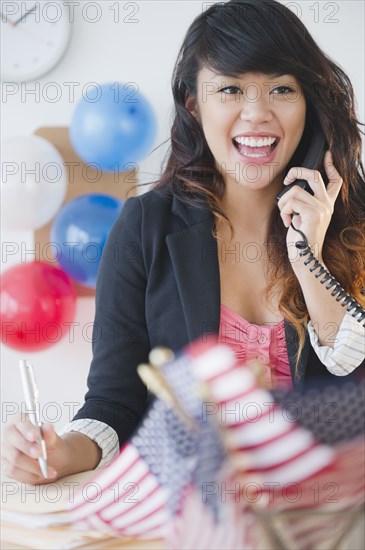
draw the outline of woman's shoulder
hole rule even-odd
[[[132,224],[142,224],[142,231],[152,232],[157,235],[160,231],[172,232],[181,230],[200,222],[209,219],[211,222],[212,214],[208,209],[197,206],[182,198],[175,195],[171,186],[166,185],[159,188],[153,188],[143,194],[131,197],[126,200],[122,210],[122,217],[125,221],[128,217]]]
[[[185,224],[175,212],[176,200],[167,185],[163,188],[157,189],[151,189],[139,195],[131,196],[125,200],[118,220],[122,228],[128,228],[128,232],[138,233],[143,240],[153,240],[160,237],[165,233],[169,233],[184,228]]]
[[[168,186],[166,186],[157,189],[153,188],[141,194],[133,196],[127,198],[123,207],[128,211],[134,211],[138,209],[142,210],[142,215],[144,215],[150,211],[159,212],[165,211],[167,212],[171,212],[173,197],[171,190]]]

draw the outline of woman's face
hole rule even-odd
[[[243,74],[240,79],[219,75],[204,67],[198,74],[198,91],[197,98],[189,98],[185,104],[201,124],[209,147],[216,161],[217,168],[223,173],[226,184],[242,186],[249,189],[263,189],[273,183],[279,190],[282,184],[282,171],[291,158],[301,139],[305,125],[306,105],[303,92],[298,80],[290,75],[276,76],[252,72]]]

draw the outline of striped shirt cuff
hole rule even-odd
[[[362,362],[365,356],[365,331],[363,326],[347,310],[335,338],[333,347],[325,346],[320,345],[318,336],[311,321],[307,325],[311,343],[316,353],[320,360],[326,367],[328,371],[337,376],[345,376],[355,370]]]
[[[58,433],[58,435],[62,435],[67,432],[76,431],[81,433],[87,436],[94,441],[95,441],[102,451],[102,457],[95,469],[101,468],[107,465],[119,452],[119,440],[116,431],[108,425],[98,420],[85,418],[72,421],[66,424]]]

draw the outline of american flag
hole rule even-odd
[[[146,539],[164,539],[169,549],[245,549],[262,548],[263,542],[293,549],[318,549],[339,537],[344,528],[338,518],[306,514],[302,511],[343,511],[363,504],[364,478],[364,436],[355,429],[350,440],[343,436],[340,442],[333,436],[330,444],[319,428],[315,438],[313,424],[323,425],[323,422],[298,421],[287,406],[287,394],[274,394],[258,386],[255,376],[247,366],[239,365],[232,349],[211,337],[205,342],[194,342],[161,368],[164,377],[187,416],[193,420],[193,428],[186,426],[180,415],[162,400],[155,399],[136,432],[109,466],[98,473],[93,480],[99,491],[93,502],[78,494],[70,511],[77,528],[102,530],[113,535]],[[295,404],[300,403],[303,411],[308,400],[294,394]],[[363,406],[363,395],[356,394],[357,408]]]
[[[160,399],[155,399],[136,433],[107,468],[103,469],[93,480],[97,489],[101,488],[96,503],[86,502],[83,493],[78,494],[71,509],[72,516],[79,528],[103,530],[114,535],[143,538],[153,540],[167,537],[172,526],[172,518],[180,516],[185,504],[185,496],[191,486],[198,486],[219,478],[219,470],[225,467],[225,452],[214,424],[201,421],[201,401],[196,392],[196,384],[190,369],[191,359],[187,354],[181,353],[176,359],[164,367],[164,376],[174,390],[177,397],[189,416],[196,424],[195,430],[189,430],[175,412]],[[220,502],[218,496],[208,495],[206,504],[213,521],[221,520],[226,508],[219,506]]]
[[[210,407],[211,414],[219,418],[220,427],[234,468],[231,487],[240,480],[238,489],[242,498],[242,522],[247,521],[251,529],[252,548],[262,548],[263,539],[258,537],[258,524],[252,529],[252,514],[260,523],[274,548],[305,549],[335,548],[347,525],[351,525],[356,509],[361,514],[364,505],[365,471],[364,424],[365,410],[364,377],[347,382],[334,379],[332,383],[321,386],[318,382],[303,393],[279,391],[270,393],[258,386],[252,371],[234,362],[224,360],[225,350],[221,350],[222,356],[212,349],[201,356],[201,345],[195,344],[197,358],[192,364],[194,375],[207,385],[215,407]],[[344,511],[354,513],[349,518]]]

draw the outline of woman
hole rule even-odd
[[[319,49],[299,19],[280,3],[247,1],[213,5],[194,20],[186,35],[173,72],[172,88],[176,111],[171,133],[171,153],[161,178],[149,192],[127,200],[105,247],[98,277],[92,361],[85,404],[58,436],[50,424],[43,427],[47,448],[50,479],[106,465],[132,433],[146,407],[147,391],[136,372],[137,365],[148,360],[149,350],[162,344],[177,352],[190,342],[212,333],[231,345],[243,361],[257,356],[269,385],[297,386],[314,377],[355,376],[364,365],[363,328],[328,292],[300,258],[295,242],[301,239],[295,228],[303,232],[318,258],[356,300],[363,303],[363,263],[361,252],[365,236],[360,222],[364,196],[364,171],[361,161],[361,138],[355,113],[353,89],[347,75]],[[7,475],[29,483],[44,482],[36,458],[39,452],[31,426],[18,418],[7,428],[2,458]],[[301,166],[313,137],[313,122],[318,118],[328,145],[321,172]],[[284,185],[300,176],[306,180],[314,195],[294,185],[276,204],[275,198]]]

